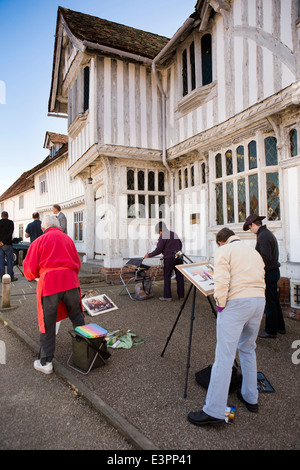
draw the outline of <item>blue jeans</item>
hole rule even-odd
[[[265,302],[265,298],[245,298],[243,299],[229,300],[222,312],[218,313],[217,322],[217,341],[214,364],[213,364],[209,386],[203,411],[209,415],[219,419],[224,419],[228,396],[233,364],[237,348],[239,354],[240,364],[243,378],[241,392],[244,399],[249,403],[256,404],[258,399],[257,381],[256,344],[256,340],[259,330],[264,310]]]
[[[13,267],[13,253],[14,253],[12,245],[4,245],[0,247],[0,278],[2,281],[2,277],[5,273],[5,260],[7,264],[7,275],[8,273],[13,281],[14,276]]]

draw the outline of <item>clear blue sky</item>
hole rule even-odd
[[[96,16],[112,21],[155,33],[171,38],[194,11],[196,0],[67,0],[0,0],[0,195],[24,172],[41,162],[49,153],[43,148],[45,133],[49,131],[67,134],[66,119],[47,117],[51,78],[57,10],[60,6]]]

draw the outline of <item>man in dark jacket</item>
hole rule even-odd
[[[276,338],[277,333],[285,334],[285,324],[278,294],[278,288],[277,284],[280,278],[280,264],[278,260],[279,256],[278,241],[271,231],[267,229],[266,225],[262,225],[262,220],[266,217],[253,214],[247,218],[243,228],[245,231],[249,229],[253,233],[257,235],[256,249],[262,257],[265,264],[266,299],[265,313],[266,315],[265,330],[259,333],[259,337],[266,338]]]
[[[175,265],[183,264],[183,260],[175,256],[177,252],[182,249],[182,242],[174,232],[168,230],[163,222],[159,222],[156,227],[156,233],[159,233],[159,237],[157,246],[155,250],[145,255],[145,258],[149,258],[154,257],[160,254],[163,254],[164,260],[164,297],[160,297],[160,300],[172,301],[171,284],[171,276],[174,269],[177,282],[177,294],[180,299],[184,299],[184,276],[179,270],[175,269]]]
[[[30,241],[31,243],[37,238],[43,234],[42,228],[41,227],[41,223],[39,215],[40,214],[36,212],[32,214],[33,222],[29,223],[26,228],[25,233],[25,237],[28,238],[30,237]]]
[[[5,260],[7,265],[7,272],[10,276],[12,281],[17,281],[18,279],[14,277],[13,264],[13,254],[12,237],[14,230],[14,224],[12,220],[8,219],[8,213],[4,210],[1,215],[0,226],[0,281],[2,281],[2,278],[5,273]]]

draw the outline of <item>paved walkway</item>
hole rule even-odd
[[[197,293],[191,348],[191,358],[188,380],[187,396],[184,398],[188,344],[191,321],[191,298],[187,303],[162,358],[162,352],[181,307],[180,301],[160,302],[158,298],[162,292],[162,282],[154,282],[155,298],[143,302],[133,301],[127,296],[119,296],[120,286],[107,285],[95,274],[92,285],[84,274],[81,278],[82,293],[92,290],[99,294],[105,293],[118,306],[118,310],[92,317],[86,316],[87,323],[96,323],[110,331],[126,327],[146,341],[129,349],[110,349],[111,355],[105,366],[93,370],[87,375],[83,375],[68,367],[67,363],[71,350],[70,321],[62,321],[56,340],[55,373],[48,377],[33,370],[33,362],[39,350],[35,292],[36,284],[19,275],[19,280],[12,285],[11,297],[13,309],[0,309],[0,340],[6,345],[6,362],[0,364],[0,410],[1,414],[0,449],[93,449],[128,450],[132,449],[175,450],[255,450],[299,449],[299,413],[300,365],[292,364],[293,342],[300,339],[300,322],[286,318],[287,334],[272,340],[257,339],[258,367],[267,377],[275,389],[274,393],[260,393],[260,409],[258,414],[250,414],[232,393],[228,403],[237,407],[235,422],[220,428],[197,428],[187,421],[188,411],[201,409],[207,392],[195,382],[195,373],[213,362],[215,343],[215,318],[205,297]]]

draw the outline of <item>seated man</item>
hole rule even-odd
[[[81,304],[80,287],[78,275],[81,263],[74,243],[70,237],[61,231],[59,222],[55,216],[49,216],[44,218],[42,225],[44,233],[31,244],[23,264],[24,274],[29,281],[39,278],[37,290],[38,321],[40,333],[41,359],[34,362],[35,369],[48,374],[53,371],[52,359],[54,358],[56,322],[69,317],[74,327],[84,325],[84,317]]]

